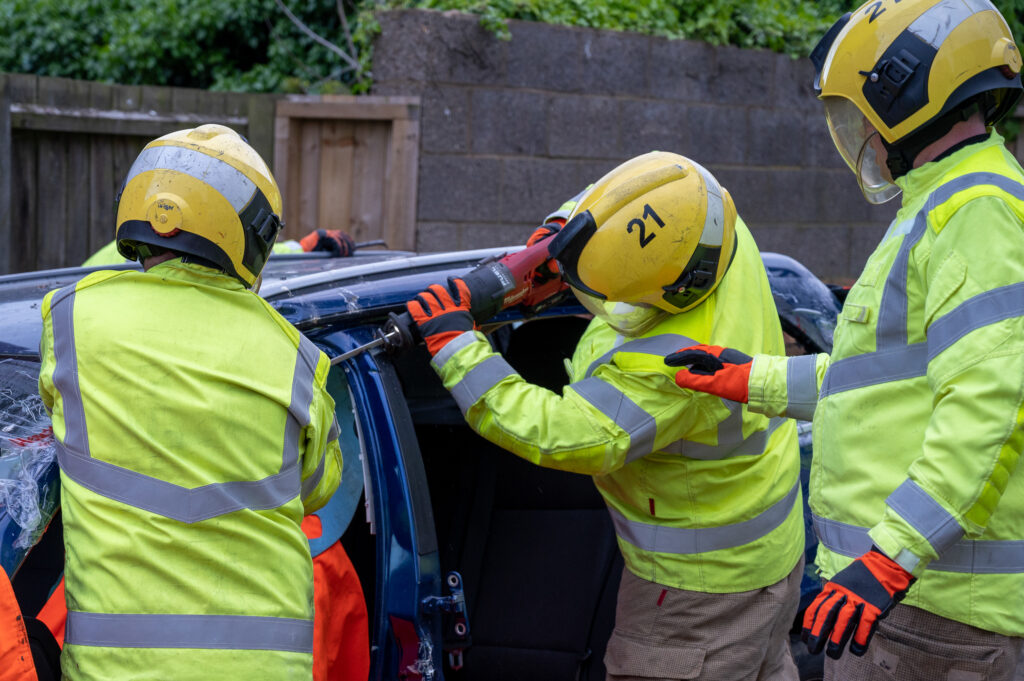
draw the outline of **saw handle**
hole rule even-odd
[[[534,244],[500,259],[482,263],[461,277],[470,291],[470,314],[476,323],[484,323],[505,309],[521,304],[532,306],[541,304],[567,287],[558,277],[535,286],[534,277],[537,269],[550,259],[548,248],[551,236]],[[399,352],[421,341],[418,328],[408,311],[400,314],[390,313],[384,327],[378,331],[379,337],[383,338],[385,347],[390,353]],[[447,286],[453,296],[458,295],[454,277],[448,277]]]

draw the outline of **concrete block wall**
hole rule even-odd
[[[417,250],[432,251],[522,243],[546,213],[626,159],[656,149],[681,153],[708,167],[731,193],[760,248],[794,256],[823,278],[836,281],[854,279],[897,208],[898,200],[877,208],[866,203],[828,136],[820,106],[810,90],[814,72],[809,62],[765,51],[712,46],[698,42],[669,40],[625,33],[510,21],[512,40],[502,41],[480,26],[476,17],[460,13],[408,10],[378,14],[382,30],[374,49],[374,94],[418,95],[422,102],[417,235]]]

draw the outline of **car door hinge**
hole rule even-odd
[[[457,571],[447,573],[445,581],[449,592],[448,596],[428,596],[422,599],[421,606],[425,613],[442,613],[445,617],[443,649],[448,653],[448,662],[452,670],[462,669],[463,663],[463,652],[471,645],[470,630],[462,577]]]

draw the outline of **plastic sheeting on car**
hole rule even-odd
[[[0,360],[0,566],[12,577],[30,548],[36,543],[53,517],[59,504],[59,475],[56,463],[55,443],[50,418],[37,392],[38,362],[7,358]]]

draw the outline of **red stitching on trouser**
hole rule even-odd
[[[665,598],[667,593],[667,589],[662,589],[661,593],[657,602],[657,606],[660,608]]]

